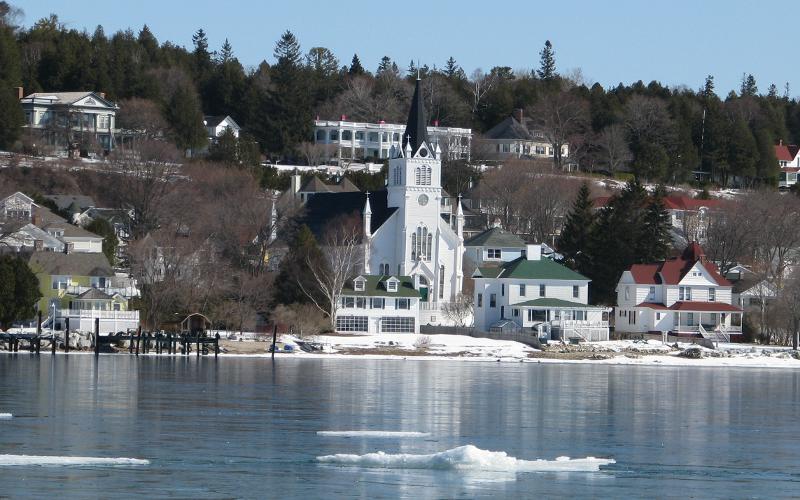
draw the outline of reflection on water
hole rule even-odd
[[[0,496],[75,497],[141,494],[150,497],[210,498],[279,496],[283,498],[316,497],[393,497],[422,498],[504,496],[647,496],[647,491],[662,497],[789,496],[795,494],[800,447],[795,427],[800,408],[800,375],[792,371],[767,370],[413,361],[279,359],[274,366],[268,359],[202,359],[75,355],[35,358],[26,354],[0,356],[0,411],[15,414],[1,424],[0,454],[49,456],[132,457],[151,460],[149,467],[0,467]],[[469,444],[524,460],[596,456],[616,459],[602,472],[488,472],[424,469],[386,469],[320,464],[314,459],[322,455],[384,453],[434,454]],[[316,435],[329,429],[423,433],[403,436]]]

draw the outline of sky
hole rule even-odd
[[[672,0],[668,2],[625,0],[594,1],[588,0],[430,0],[426,1],[302,0],[263,1],[153,0],[8,0],[25,12],[20,23],[27,27],[53,12],[67,27],[92,32],[99,23],[108,34],[130,27],[136,32],[146,23],[160,42],[168,41],[191,48],[192,34],[199,28],[206,30],[211,50],[217,50],[228,37],[236,56],[246,66],[255,66],[263,60],[273,63],[273,46],[284,30],[293,31],[305,51],[318,45],[331,49],[344,65],[357,53],[364,67],[374,72],[382,56],[388,55],[404,70],[412,60],[441,68],[451,55],[470,75],[477,67],[487,71],[494,66],[509,66],[516,70],[537,68],[541,48],[548,38],[554,46],[558,71],[566,74],[579,67],[586,82],[611,86],[656,80],[666,85],[699,88],[708,74],[714,75],[717,93],[723,97],[731,90],[738,90],[744,72],[754,74],[761,93],[773,82],[781,94],[788,81],[792,98],[800,94],[800,72],[794,69],[793,56],[798,48],[792,23],[798,8],[792,0]]]

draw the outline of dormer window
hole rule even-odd
[[[359,278],[354,279],[354,290],[357,291],[364,291],[365,289],[365,285],[366,281],[367,280],[362,277],[357,277]]]
[[[387,291],[392,292],[396,292],[398,289],[398,282],[395,280],[390,280],[386,282],[386,287]]]

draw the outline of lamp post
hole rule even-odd
[[[53,312],[51,318],[51,337],[53,340],[55,339],[54,326],[56,312],[56,308],[55,303],[52,303],[51,305]]]

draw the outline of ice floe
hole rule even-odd
[[[596,472],[603,466],[615,463],[613,459],[589,457],[572,459],[568,457],[559,457],[554,460],[524,460],[509,456],[504,452],[483,450],[473,445],[467,445],[437,453],[429,454],[389,454],[381,451],[362,455],[350,454],[337,454],[316,457],[320,463],[377,468],[411,469],[461,470],[470,471],[525,472]]]
[[[128,458],[113,458],[91,457],[67,456],[48,456],[20,455],[0,454],[0,466],[106,466],[129,465],[150,465],[149,461],[144,459]]]
[[[9,419],[13,418],[13,415],[10,413],[0,413],[0,419]]]
[[[354,430],[350,430],[348,431],[317,431],[316,435],[334,437],[357,437],[380,438],[404,438],[427,437],[432,434],[425,432],[395,431]]]

